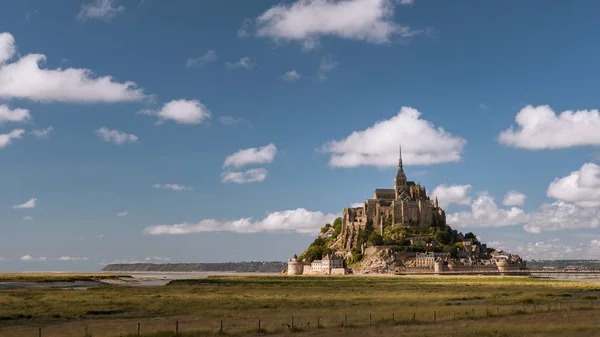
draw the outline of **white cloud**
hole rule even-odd
[[[407,165],[429,165],[450,162],[458,162],[461,158],[461,154],[466,143],[464,139],[452,135],[440,127],[436,127],[430,122],[420,118],[421,113],[415,109],[403,106],[397,115],[388,120],[379,121],[365,130],[355,131],[345,139],[338,141],[332,141],[322,146],[322,151],[331,153],[330,166],[339,167],[356,167],[361,166],[392,167],[397,165],[398,157],[398,145],[402,144],[403,163]]]
[[[86,257],[77,257],[63,256],[57,260],[62,261],[67,261],[71,262],[80,261],[86,261],[89,259]]]
[[[116,216],[121,217],[127,216],[128,214],[128,212],[126,211],[122,211],[124,212],[118,212],[116,215]]]
[[[189,125],[202,123],[211,117],[211,113],[204,104],[197,100],[188,100],[182,99],[180,100],[174,100],[167,103],[158,111],[148,109],[139,111],[140,114],[157,116],[160,120],[157,124],[161,124],[167,120],[172,120],[179,124]]]
[[[109,142],[120,145],[127,143],[134,143],[138,141],[138,137],[132,134],[128,134],[124,132],[117,130],[110,130],[105,127],[103,127],[97,130],[96,129],[96,134],[101,137],[104,141]]]
[[[264,218],[256,221],[251,218],[246,218],[230,221],[221,221],[213,219],[207,219],[195,224],[190,224],[186,223],[173,225],[163,225],[151,226],[144,229],[144,233],[152,235],[179,234],[184,234],[210,232],[233,232],[244,233],[267,232],[292,232],[311,235],[317,234],[322,226],[327,223],[331,223],[340,214],[325,214],[321,212],[312,212],[302,208],[297,209],[271,213]]]
[[[82,4],[80,12],[77,14],[76,18],[81,21],[93,20],[97,19],[98,20],[109,21],[119,14],[125,11],[125,7],[117,4],[117,0],[94,0],[86,4]]]
[[[0,134],[0,149],[1,149],[9,145],[16,139],[21,139],[23,134],[24,134],[25,130],[21,129],[16,129],[6,134]]]
[[[256,21],[257,27],[256,36],[271,38],[277,41],[297,41],[303,44],[304,48],[310,49],[317,45],[321,37],[330,36],[347,39],[359,40],[377,44],[384,44],[390,42],[394,37],[403,38],[410,37],[420,33],[393,21],[395,6],[392,0],[345,0],[341,1],[327,0],[299,0],[292,3],[280,3],[272,7],[258,17]]]
[[[594,108],[594,110],[564,111],[558,115],[547,105],[534,107],[530,104],[517,113],[515,120],[518,126],[516,128],[512,126],[500,134],[498,138],[499,142],[512,146],[532,150],[566,148],[578,146],[593,145],[600,145],[600,112]]]
[[[232,69],[237,69],[241,68],[246,69],[250,69],[254,68],[256,64],[252,63],[249,57],[242,57],[240,60],[234,63],[226,62],[227,68]]]
[[[485,103],[480,103],[480,105],[479,106],[482,111],[487,112],[488,112],[488,108],[487,105],[483,104]]]
[[[364,207],[364,202],[361,202],[357,203],[353,203],[349,206],[352,208]]]
[[[252,21],[251,19],[244,19],[239,29],[237,34],[239,38],[244,38],[249,36],[250,34],[249,32]]]
[[[520,192],[515,190],[510,190],[512,191],[507,192],[503,201],[503,205],[506,206],[523,206],[527,197],[526,195]]]
[[[577,171],[573,171],[567,177],[557,178],[549,185],[546,196],[565,201],[584,207],[600,207],[600,166],[594,163],[586,163]],[[600,128],[598,132],[600,133]]]
[[[328,79],[327,74],[329,73],[339,66],[339,62],[335,61],[332,56],[333,55],[328,55],[321,58],[318,73],[318,77],[320,81],[325,81]]]
[[[438,198],[439,206],[445,209],[451,204],[470,205],[471,199],[468,194],[470,189],[471,189],[471,185],[449,185],[443,184],[438,186],[433,190],[431,194],[432,198]]]
[[[215,61],[219,58],[215,50],[208,50],[203,56],[196,58],[189,58],[186,63],[187,68],[194,67],[201,67],[208,63]]]
[[[47,259],[46,257],[42,257],[36,258],[30,255],[25,255],[20,258],[21,261],[28,262],[39,262],[46,261]]]
[[[13,98],[28,99],[36,101],[49,102],[55,101],[62,102],[121,102],[138,101],[146,98],[142,89],[137,88],[136,84],[130,81],[122,83],[116,82],[112,77],[108,76],[94,78],[91,70],[82,68],[52,69],[42,69],[39,64],[45,62],[47,56],[40,54],[28,54],[11,63],[6,63],[16,52],[13,35],[6,33],[0,33],[0,98],[8,99]]]
[[[253,148],[243,149],[238,151],[231,155],[227,156],[224,162],[224,167],[232,166],[237,168],[242,167],[246,165],[253,164],[260,164],[271,163],[274,159],[277,152],[277,147],[272,143],[265,146],[258,148]]]
[[[8,61],[15,55],[16,51],[15,41],[13,36],[9,33],[0,33],[0,66],[1,66]]]
[[[30,132],[32,134],[36,137],[39,138],[44,138],[51,134],[49,133],[55,129],[51,126],[47,127],[49,128],[43,129],[36,129]]]
[[[600,228],[600,208],[596,207],[581,207],[562,201],[557,201],[551,204],[542,204],[537,211],[527,213],[518,207],[513,207],[505,209],[498,206],[487,192],[487,190],[479,193],[478,198],[472,202],[470,211],[447,214],[446,219],[448,224],[457,228],[500,227],[522,225],[525,231],[531,233],[538,233],[552,231],[580,229],[591,229]]]
[[[12,110],[6,105],[0,105],[0,125],[7,122],[25,122],[31,120],[30,110],[18,108]]]
[[[37,199],[35,198],[33,198],[22,204],[13,206],[14,209],[28,209],[35,208],[36,206]]]
[[[542,204],[538,211],[529,214],[527,222],[524,227],[524,230],[531,233],[538,233],[546,231],[571,230],[576,229],[590,229],[600,228],[600,208],[585,207],[581,207],[561,201],[558,201],[551,204]]]
[[[500,227],[523,224],[527,221],[527,214],[521,209],[514,207],[507,209],[503,209],[498,207],[491,196],[485,191],[479,193],[478,198],[473,201],[471,205],[471,211],[466,211],[449,214],[447,214],[446,218],[449,225],[459,228],[496,227]]]
[[[292,70],[287,72],[282,75],[282,78],[287,81],[292,82],[299,80],[301,76],[296,70]]]
[[[259,168],[255,169],[251,169],[242,172],[230,171],[222,172],[221,179],[223,183],[235,183],[242,184],[249,183],[260,182],[264,181],[267,177],[268,171],[263,168]]]
[[[250,127],[253,125],[250,121],[246,120],[243,118],[238,118],[231,116],[219,116],[219,121],[224,125],[244,124]]]
[[[31,216],[26,216],[22,218],[24,219],[23,220],[29,221],[33,221],[35,219]]]
[[[403,5],[412,5],[414,2],[414,0],[397,0],[397,3]]]
[[[159,257],[156,256],[152,257],[146,257],[144,260],[144,261],[149,262],[167,262],[171,261],[171,258],[167,257]]]
[[[178,191],[191,190],[192,188],[188,186],[176,184],[154,184],[153,187],[159,189],[169,189],[174,191]]]

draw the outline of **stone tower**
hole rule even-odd
[[[402,198],[402,195],[404,191],[405,193],[405,188],[407,185],[407,178],[403,170],[403,166],[401,150],[401,146],[400,144],[399,151],[399,155],[398,170],[394,181],[395,199],[398,200]]]

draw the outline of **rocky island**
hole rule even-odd
[[[446,216],[437,199],[433,200],[427,195],[426,188],[419,183],[408,181],[403,168],[401,148],[393,189],[375,189],[372,199],[368,199],[360,207],[344,208],[342,217],[337,218],[332,224],[325,224],[318,236],[303,253],[288,260],[287,275],[303,275],[362,273],[444,272],[445,271],[468,272],[521,270],[526,268],[525,263],[519,256],[491,248],[480,242],[475,234],[458,232],[446,224]]]

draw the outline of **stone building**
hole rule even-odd
[[[344,260],[336,256],[327,255],[320,260],[315,260],[310,263],[306,261],[300,261],[295,254],[294,257],[288,260],[288,266],[287,275],[346,275],[346,269],[344,265]]]
[[[372,199],[367,199],[361,207],[347,208],[343,209],[342,226],[342,236],[341,249],[349,250],[357,246],[359,231],[364,228],[368,222],[372,222],[375,229],[383,235],[384,225],[391,221],[391,225],[426,228],[435,225],[445,225],[446,219],[444,210],[439,207],[438,200],[431,200],[423,186],[412,181],[408,181],[403,169],[402,157],[400,149],[398,168],[393,189],[375,189]]]
[[[417,253],[415,259],[415,267],[420,268],[433,268],[436,261],[443,259],[450,259],[450,253],[441,253],[427,252],[425,253]]]

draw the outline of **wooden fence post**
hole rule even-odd
[[[220,320],[220,327],[219,332],[222,333],[223,333],[223,320]]]
[[[392,313],[392,322],[395,323],[395,313]]]
[[[258,331],[260,334],[261,328],[261,320],[259,317],[258,322]]]
[[[85,329],[85,337],[88,337],[88,327],[86,324]]]
[[[291,328],[293,331],[294,327],[294,318],[292,315],[291,320]]]
[[[416,313],[413,313],[412,321],[415,322],[416,322]]]
[[[317,328],[320,328],[320,317],[317,317]]]
[[[179,323],[180,322],[176,321],[176,336],[180,335],[179,334]]]
[[[438,321],[437,320],[437,314],[435,310],[434,312],[434,316],[433,314],[434,322]]]
[[[372,323],[372,316],[370,313],[369,318],[369,325],[373,324]]]
[[[472,318],[475,318],[475,311],[476,310],[472,309]]]
[[[139,321],[137,324],[137,336],[139,337],[140,335],[140,325],[141,325]]]
[[[38,330],[38,336],[41,337],[42,337],[42,330],[41,326]]]
[[[453,321],[456,317],[456,313],[457,312],[453,311]]]

